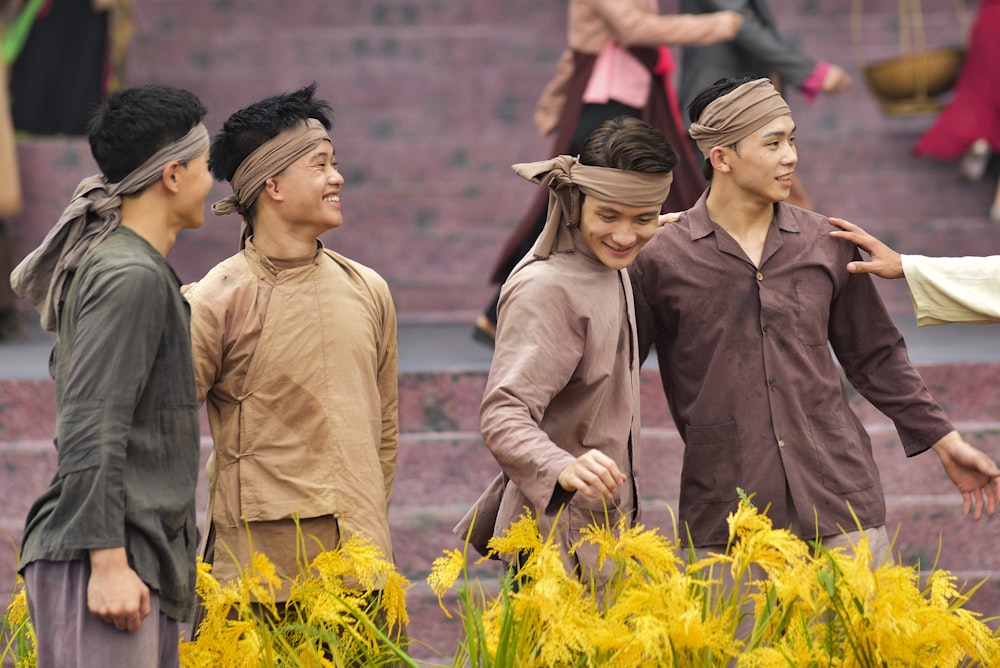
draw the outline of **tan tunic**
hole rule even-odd
[[[911,294],[918,326],[941,324],[952,322],[979,323],[1000,322],[1000,256],[943,258],[907,255],[902,255],[903,269]]]
[[[187,296],[192,305],[192,338],[199,398],[205,400],[214,443],[213,461],[209,463],[210,519],[216,533],[214,572],[223,582],[239,575],[228,551],[245,564],[249,555],[247,523],[254,551],[266,554],[286,577],[297,573],[294,517],[312,518],[307,525],[328,550],[334,548],[339,531],[345,538],[357,532],[368,534],[390,560],[392,554],[387,515],[398,451],[396,314],[386,282],[373,271],[327,250],[320,250],[311,265],[279,271],[248,242],[247,249],[216,266]],[[306,539],[310,555],[318,550]]]
[[[624,516],[634,522],[638,512],[635,478],[639,449],[639,382],[631,288],[627,272],[608,269],[583,247],[578,230],[574,230],[575,252],[553,254],[546,260],[530,259],[520,263],[503,287],[496,347],[481,408],[481,427],[484,440],[504,472],[485,493],[455,531],[464,537],[475,511],[476,532],[471,543],[482,552],[489,537],[500,534],[528,508],[537,511],[542,536],[548,534],[558,512],[562,512],[557,532],[563,548],[579,539],[579,531],[596,519],[604,525],[604,502],[564,491],[557,483],[558,474],[577,457],[595,447],[614,460],[628,479],[608,505],[611,524]],[[586,574],[595,555],[583,549],[572,559],[565,555],[569,567],[581,566]]]

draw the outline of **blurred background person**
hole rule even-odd
[[[13,63],[10,75],[13,123],[18,131],[43,135],[84,135],[88,118],[111,90],[117,88],[126,43],[130,32],[127,26],[131,0],[30,0],[20,4],[33,15],[33,21],[17,59]]]
[[[10,241],[4,217],[14,215],[20,211],[22,203],[21,187],[13,125],[11,120],[8,75],[9,64],[15,55],[14,41],[17,35],[11,30],[21,10],[12,2],[6,3],[0,2],[0,76],[0,341],[13,338],[18,334],[18,321],[9,277],[12,267]]]
[[[788,93],[783,88],[786,83],[795,88],[811,103],[820,93],[839,93],[850,86],[852,80],[840,66],[815,60],[802,52],[781,35],[775,20],[765,0],[680,0],[680,11],[696,14],[726,10],[738,11],[744,19],[739,31],[732,41],[708,45],[689,45],[682,48],[679,94],[681,107],[685,110],[699,92],[722,78],[748,76],[755,78],[769,77],[783,94]],[[814,206],[797,175],[793,177],[793,189],[786,202],[811,210]]]
[[[943,160],[958,160],[962,176],[969,181],[979,181],[986,173],[993,155],[1000,151],[1000,67],[1000,0],[981,0],[971,32],[963,63],[952,99],[923,136],[918,140],[913,150],[916,155],[926,155]],[[1000,182],[989,210],[989,220],[1000,224]]]
[[[604,121],[623,115],[640,118],[662,132],[681,158],[674,170],[674,182],[663,211],[680,211],[692,206],[706,187],[686,138],[678,104],[669,78],[675,67],[668,45],[711,44],[734,38],[742,20],[736,12],[718,12],[697,16],[686,14],[659,14],[656,0],[570,0],[568,12],[568,48],[562,55],[552,81],[544,88],[536,108],[535,121],[542,134],[556,133],[552,155],[578,155],[586,138]],[[530,207],[501,252],[490,278],[494,284],[502,284],[519,260],[528,253],[545,223],[548,198],[546,189],[540,189]],[[474,338],[491,346],[495,338],[499,287],[490,304],[475,322]]]

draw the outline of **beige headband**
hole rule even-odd
[[[668,196],[673,177],[672,172],[656,173],[645,173],[584,165],[575,157],[564,155],[545,161],[515,164],[511,167],[519,176],[540,184],[548,179],[550,190],[546,223],[531,252],[538,257],[548,257],[551,253],[568,251],[573,248],[572,239],[568,232],[568,226],[579,224],[579,193],[609,201],[634,206],[661,206]]]
[[[714,100],[705,107],[697,122],[691,125],[689,132],[706,159],[714,146],[731,146],[781,116],[790,115],[790,109],[768,78],[762,78],[741,85],[730,92]]]
[[[31,252],[11,273],[11,283],[14,291],[39,310],[43,328],[50,331],[58,330],[58,317],[68,276],[77,269],[88,252],[103,240],[119,225],[121,218],[121,196],[137,193],[153,184],[162,177],[164,168],[173,161],[185,163],[207,152],[210,144],[207,128],[199,122],[183,137],[163,147],[120,181],[111,184],[100,174],[87,177],[80,182],[70,203],[37,249]]]
[[[243,215],[257,199],[263,190],[267,180],[285,169],[322,141],[329,141],[329,136],[320,121],[314,118],[309,119],[281,132],[258,147],[245,158],[235,172],[231,181],[234,193],[212,205],[212,212],[217,215],[224,215],[237,212]]]

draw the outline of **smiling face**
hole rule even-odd
[[[273,178],[276,184],[276,190],[282,200],[282,217],[298,226],[307,227],[315,231],[316,236],[326,231],[340,226],[343,222],[341,210],[340,193],[345,180],[339,171],[333,147],[330,141],[321,141],[310,151]]]
[[[588,247],[603,264],[612,269],[624,269],[632,263],[641,249],[654,235],[658,227],[659,206],[633,206],[606,201],[589,195],[584,197],[581,212],[580,230]]]
[[[746,194],[754,196],[769,203],[786,200],[789,195],[798,160],[795,142],[795,125],[791,116],[786,115],[775,119],[752,134],[739,141],[735,150],[729,149],[728,162],[732,169],[732,179]]]

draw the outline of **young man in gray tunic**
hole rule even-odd
[[[561,156],[548,161],[513,166],[517,174],[536,182],[548,181],[550,196],[547,222],[531,253],[514,268],[501,293],[496,348],[481,408],[481,435],[503,471],[455,530],[464,537],[472,526],[471,544],[486,555],[488,538],[502,534],[527,509],[535,513],[543,537],[554,531],[567,569],[601,592],[613,568],[608,562],[599,570],[597,548],[588,544],[569,552],[588,525],[633,526],[640,510],[635,475],[639,454],[639,361],[636,355],[635,320],[627,268],[658,227],[660,209],[669,192],[676,155],[660,132],[635,118],[623,117],[602,123],[586,141],[579,157]]]
[[[664,392],[685,447],[678,514],[698,548],[724,549],[728,538],[727,515],[738,507],[738,487],[755,495],[756,506],[768,509],[775,526],[790,527],[804,539],[822,538],[826,544],[848,545],[864,529],[877,562],[889,556],[884,495],[868,435],[850,406],[831,348],[852,385],[895,423],[905,453],[911,457],[932,448],[978,520],[984,509],[992,516],[1000,493],[1000,469],[961,437],[928,392],[868,275],[848,273],[847,262],[861,258],[852,244],[830,237],[828,218],[785,204],[797,162],[794,123],[786,104],[768,80],[723,80],[704,90],[691,105],[691,133],[705,157],[712,187],[675,224],[664,226],[631,267],[642,359],[655,344]]]
[[[31,620],[38,637],[38,667],[178,666],[179,622],[189,621],[193,608],[197,535],[195,495],[199,463],[199,424],[189,330],[189,309],[180,292],[181,283],[165,258],[181,230],[200,227],[212,179],[207,167],[209,138],[201,121],[206,111],[194,94],[173,88],[151,85],[114,92],[98,109],[88,130],[92,152],[102,173],[84,180],[59,221],[41,245],[16,268],[11,278],[16,291],[39,309],[43,326],[58,333],[51,363],[56,387],[58,468],[50,486],[35,502],[28,513],[21,555]]]

